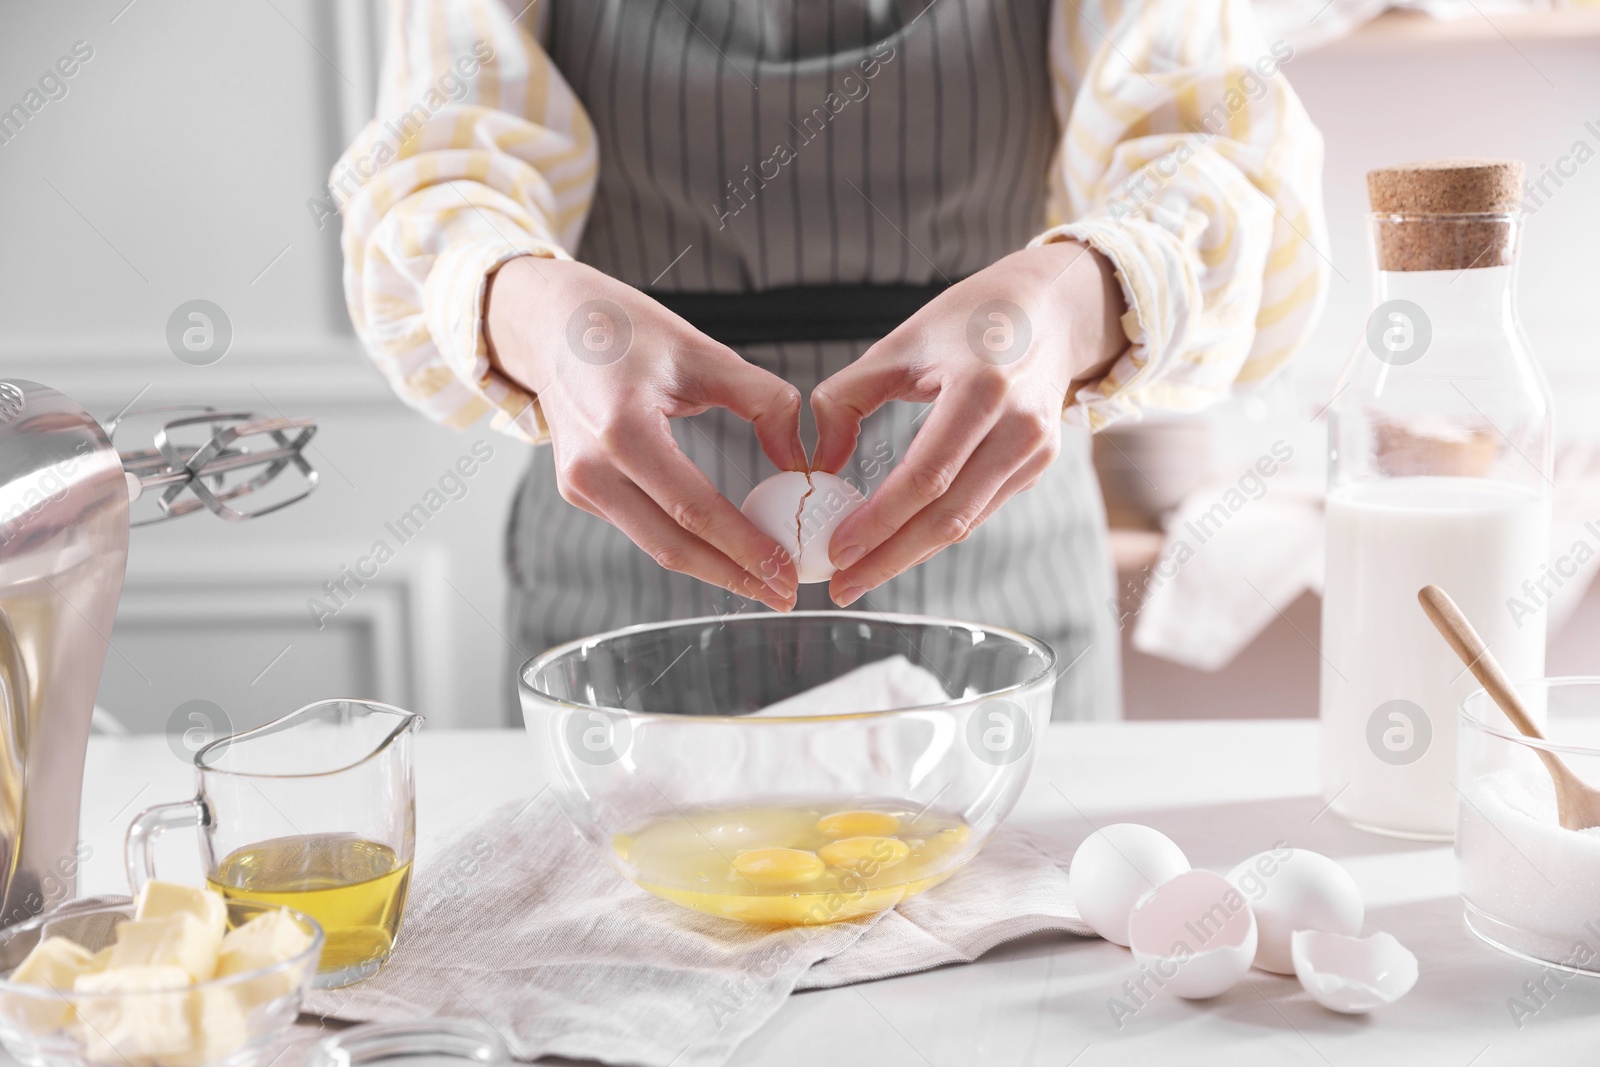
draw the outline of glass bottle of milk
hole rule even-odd
[[[1528,598],[1523,583],[1540,579],[1548,556],[1552,457],[1551,395],[1519,326],[1515,297],[1522,164],[1508,161],[1451,160],[1371,172],[1368,176],[1374,268],[1373,309],[1329,407],[1330,441],[1325,589],[1322,614],[1321,751],[1323,797],[1334,812],[1361,828],[1399,836],[1440,840],[1452,838],[1459,795],[1455,787],[1457,719],[1462,700],[1477,684],[1426,618],[1416,598],[1423,585],[1436,584],[1454,598],[1514,680],[1543,675],[1546,631],[1544,611]]]

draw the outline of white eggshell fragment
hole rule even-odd
[[[1161,983],[1160,987],[1188,1000],[1215,997],[1233,987],[1248,972],[1257,951],[1258,933],[1254,914],[1235,887],[1219,874],[1203,870],[1194,870],[1178,875],[1144,895],[1135,906],[1129,922],[1129,945],[1136,960]]]
[[[1291,953],[1291,935],[1298,930],[1315,930],[1350,936],[1359,934],[1364,921],[1364,906],[1359,887],[1341,865],[1324,855],[1301,849],[1282,847],[1256,855],[1233,868],[1227,879],[1238,888],[1255,913],[1260,939],[1255,965],[1264,970],[1284,975],[1296,973]]]
[[[1301,930],[1292,935],[1291,944],[1294,972],[1307,992],[1320,1004],[1332,1011],[1349,1014],[1360,1014],[1395,1002],[1412,989],[1419,974],[1417,958],[1389,933],[1379,933],[1367,938],[1352,937],[1312,930]]]
[[[849,482],[833,474],[786,471],[767,478],[753,488],[742,505],[741,511],[757,528],[776,541],[796,560],[799,582],[803,584],[826,582],[836,573],[829,552],[829,543],[839,524],[866,501],[866,497]]]
[[[1072,859],[1069,873],[1070,891],[1080,915],[1101,938],[1127,947],[1129,917],[1137,901],[1152,889],[1189,870],[1191,865],[1179,847],[1159,831],[1139,824],[1111,824],[1093,833],[1079,846]]]

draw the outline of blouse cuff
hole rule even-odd
[[[1096,431],[1151,407],[1191,407],[1161,384],[1164,372],[1182,346],[1190,307],[1199,307],[1198,284],[1182,247],[1170,230],[1138,216],[1119,220],[1093,215],[1047,230],[1031,241],[1029,247],[1067,240],[1078,241],[1102,254],[1111,264],[1128,308],[1120,320],[1130,345],[1103,377],[1070,391],[1063,404],[1063,417],[1069,422]]]
[[[514,241],[498,236],[479,238],[452,245],[435,259],[424,287],[425,320],[434,343],[453,375],[481,401],[464,407],[451,422],[463,427],[477,421],[487,409],[493,411],[492,428],[536,445],[549,442],[549,430],[537,397],[500,373],[489,360],[485,326],[485,300],[490,276],[507,261],[524,255],[557,260],[571,258],[559,245],[520,232]]]

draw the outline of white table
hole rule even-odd
[[[1369,1017],[1334,1016],[1309,1000],[1295,980],[1252,971],[1247,981],[1211,1003],[1190,1003],[1160,993],[1119,1029],[1107,1005],[1138,972],[1127,951],[1101,941],[1049,935],[1007,945],[977,963],[853,987],[796,995],[735,1057],[736,1064],[847,1067],[1154,1064],[1387,1065],[1437,1064],[1478,1067],[1592,1059],[1600,1037],[1600,981],[1569,977],[1519,1029],[1507,1006],[1543,969],[1506,957],[1473,938],[1462,925],[1451,849],[1378,838],[1347,827],[1316,798],[1315,724],[1302,721],[1194,723],[1062,724],[1048,730],[1043,759],[1011,821],[1058,840],[1065,856],[1093,826],[1119,821],[1145,822],[1175,838],[1196,865],[1221,870],[1280,841],[1326,853],[1345,863],[1367,897],[1368,930],[1390,930],[1419,956],[1422,977],[1407,1000]],[[419,861],[427,864],[427,842],[496,803],[535,792],[528,743],[520,731],[422,732],[417,745]],[[123,891],[120,836],[138,808],[190,795],[193,775],[160,737],[92,740],[88,763],[81,835],[93,850],[81,877],[84,892]],[[165,875],[198,878],[192,842],[178,832],[162,840],[157,853]]]

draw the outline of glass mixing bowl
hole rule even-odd
[[[661,898],[724,918],[775,924],[819,924],[880,912],[941,882],[973,857],[1012,809],[1033,765],[1051,708],[1054,655],[1045,643],[1010,630],[924,617],[833,612],[723,616],[633,627],[555,647],[525,664],[519,678],[525,722],[554,793],[572,823],[624,877]]]

